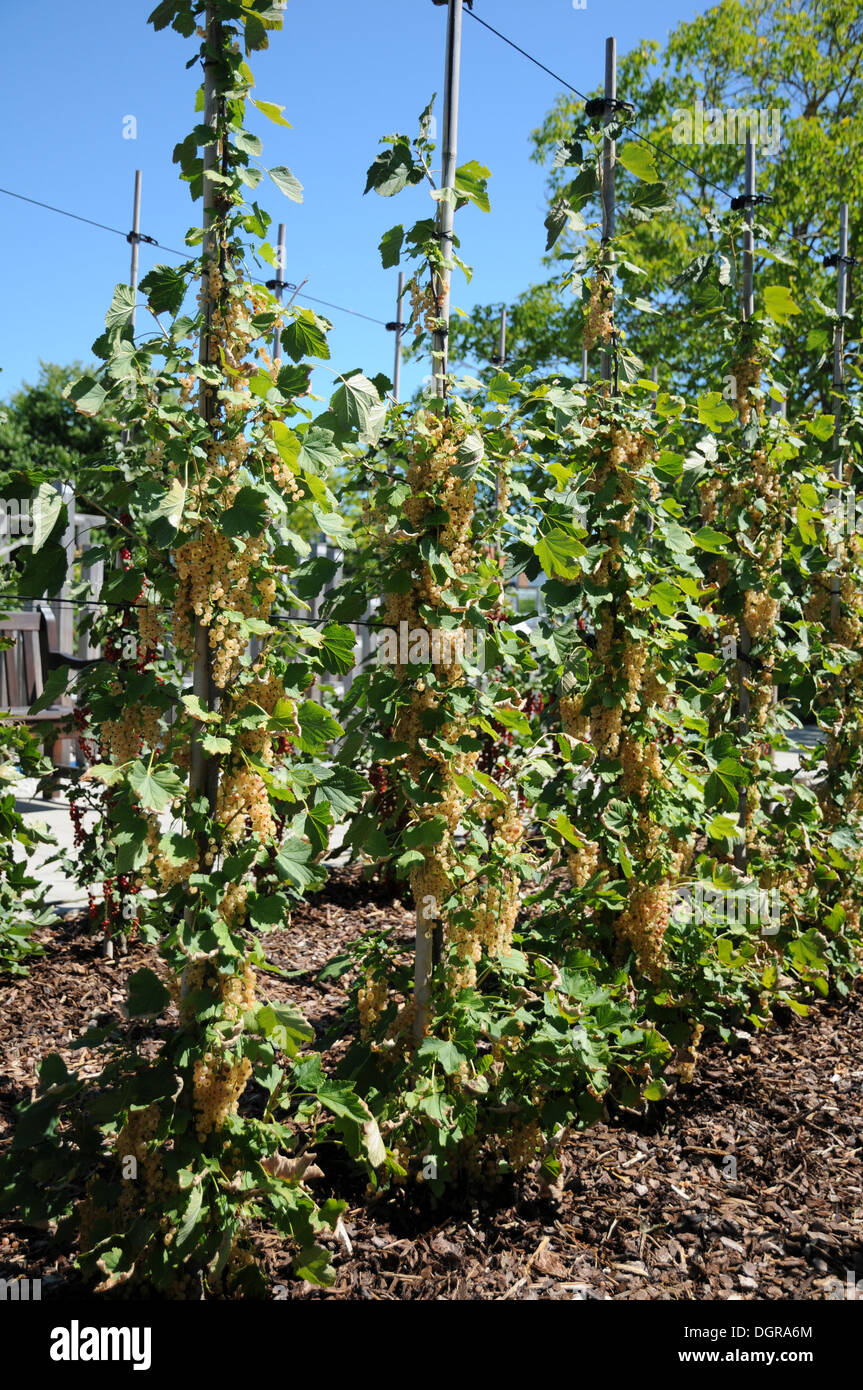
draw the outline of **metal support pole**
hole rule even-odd
[[[142,174],[141,170],[136,170],[135,177],[132,229],[128,239],[131,244],[130,277],[130,287],[132,291],[132,301],[131,324],[134,336],[136,317],[136,302],[138,284],[139,266],[140,219]]]
[[[439,327],[433,332],[432,367],[435,396],[445,401],[447,390],[449,318],[453,243],[454,191],[438,201],[437,234],[443,265],[433,281]],[[441,190],[454,190],[456,169],[463,0],[448,0],[444,93]],[[416,905],[416,929],[413,1037],[418,1043],[425,1034],[429,1013],[433,967],[443,950],[443,929],[439,918],[440,904],[433,904],[431,913],[425,911],[423,902]]]
[[[141,203],[142,171],[136,170],[134,183],[132,229],[126,236],[131,248],[129,282],[132,304],[130,318],[131,333],[134,341],[136,318],[136,306],[139,271],[140,217]],[[72,650],[74,645],[72,630],[72,610],[61,606],[58,628],[60,650]],[[70,530],[72,542],[69,561],[70,573],[75,544],[74,502],[69,507]],[[102,946],[102,954],[105,959],[114,959],[114,942],[109,936],[104,936]],[[127,425],[121,432],[121,443],[125,448],[131,443],[132,431]],[[122,932],[119,937],[119,951],[122,956],[128,954],[128,941]],[[120,567],[120,557],[115,555],[115,567]],[[61,754],[69,746],[61,744],[58,750]],[[68,620],[69,626],[68,632],[63,629]],[[62,594],[66,592],[65,585]]]
[[[586,385],[588,381],[588,352],[586,348],[582,348],[581,382]]]
[[[604,135],[603,142],[602,171],[602,244],[606,251],[610,277],[613,281],[614,252],[612,244],[616,228],[615,179],[616,142]],[[616,84],[616,37],[609,37],[606,41],[605,64],[605,104],[603,120],[606,125],[613,119],[617,91]],[[601,380],[611,382],[613,369],[611,353],[605,348],[601,355]]]
[[[276,265],[276,285],[275,294],[280,307],[282,302],[286,265],[286,227],[285,223],[279,223],[278,230]],[[274,330],[272,355],[274,361],[281,358],[280,326],[277,324]]]
[[[647,516],[647,548],[650,550],[655,527],[655,521],[652,511]],[[651,369],[651,374],[650,378],[653,383],[658,383],[658,368],[654,364]]]
[[[500,319],[498,349],[498,365],[503,366],[506,360],[507,313],[505,305],[501,310]]]
[[[202,252],[204,271],[219,264],[220,250],[214,225],[216,208],[216,183],[205,175],[210,171],[217,171],[219,162],[218,144],[215,139],[204,146],[203,167],[203,237]],[[204,104],[203,123],[215,132],[218,128],[219,111],[216,78],[218,56],[221,50],[221,26],[216,5],[208,4],[206,11],[207,55],[204,61]],[[196,617],[194,629],[193,691],[205,709],[212,709],[216,701],[208,627]],[[211,805],[215,804],[218,776],[218,765],[214,758],[206,756],[199,738],[193,735],[190,756],[190,791],[193,796],[204,794]],[[209,288],[204,303],[204,316],[199,345],[199,361],[210,366],[211,324],[213,306],[212,294]],[[216,392],[202,380],[199,395],[199,414],[211,426],[216,419]]]
[[[432,362],[435,395],[442,399],[446,397],[446,380],[448,368],[448,345],[453,242],[454,192],[438,201],[437,233],[443,265],[439,274],[435,276],[434,290],[437,303],[437,316],[441,326],[433,333]],[[441,190],[453,190],[456,170],[463,0],[449,0],[448,11],[444,92]]]
[[[403,311],[404,279],[404,273],[400,271],[398,275],[398,288],[397,295],[393,381],[393,399],[398,404],[400,397],[400,383],[402,359]]]
[[[846,311],[847,296],[848,240],[848,204],[843,202],[840,206],[839,227],[839,248],[837,262],[837,293],[836,298],[837,316],[833,338],[833,371],[832,376],[834,407],[834,424],[833,445],[835,452],[833,476],[840,485],[844,482],[840,442],[842,405],[841,394],[844,384],[844,326],[843,317]],[[835,630],[841,611],[840,578],[836,574],[831,580],[831,629]],[[837,494],[837,500],[843,516],[847,509],[841,505],[841,489]]]
[[[140,216],[141,202],[142,172],[138,169],[135,174],[132,227],[127,239],[131,246],[129,286],[131,290],[132,305],[130,322],[133,339],[136,325],[136,305],[139,271]],[[121,442],[126,447],[131,441],[131,430],[127,427],[121,432]]]
[[[754,240],[753,229],[755,186],[755,152],[752,140],[747,138],[745,150],[745,192],[746,200],[744,212],[745,224],[743,238],[743,295],[742,314],[745,322],[751,318],[754,308]]]
[[[755,183],[755,151],[751,139],[747,139],[745,151],[745,197],[743,245],[743,276],[741,314],[744,323],[750,320],[754,310],[754,237],[753,230]],[[738,626],[739,657],[738,664],[738,710],[742,737],[748,733],[749,723],[750,698],[746,684],[751,668],[748,658],[751,650],[751,637],[742,617]],[[738,808],[742,837],[735,845],[734,855],[736,867],[745,872],[747,861],[745,831],[748,802],[746,791],[743,787],[739,793]]]

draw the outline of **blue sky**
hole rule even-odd
[[[307,281],[306,292],[386,321],[395,317],[396,272],[381,270],[377,243],[388,226],[428,214],[433,206],[424,190],[409,190],[392,200],[361,192],[383,133],[415,133],[418,116],[434,90],[441,94],[446,10],[427,0],[289,0],[283,29],[253,61],[259,98],[284,104],[291,131],[276,127],[255,113],[250,125],[264,138],[264,165],[288,164],[305,187],[303,205],[288,202],[267,180],[258,200],[287,227],[287,280]],[[124,230],[130,226],[134,170],[143,171],[142,232],[177,248],[199,215],[171,160],[174,145],[194,123],[193,98],[199,75],[184,68],[192,44],[169,30],[157,34],[145,22],[156,0],[78,0],[51,8],[50,22],[39,22],[31,5],[6,6],[1,26],[7,58],[0,102],[5,139],[0,171],[1,186]],[[476,159],[492,168],[490,216],[468,207],[457,217],[463,257],[476,268],[472,282],[454,281],[453,304],[464,307],[512,298],[541,273],[545,174],[530,158],[529,138],[556,96],[557,84],[465,14],[459,162]],[[0,398],[37,376],[39,358],[62,363],[88,358],[116,282],[128,279],[129,247],[118,237],[0,194],[2,336]],[[643,37],[664,41],[670,28],[708,7],[685,0],[656,0],[649,6],[629,0],[588,0],[583,10],[564,0],[475,0],[477,13],[585,92],[602,79],[605,36],[614,33],[621,53]],[[332,368],[392,372],[392,337],[384,328],[333,310],[322,309],[334,322]],[[142,245],[141,270],[176,259]],[[403,373],[404,395],[410,392],[428,369],[417,362]],[[136,139],[122,136],[129,116],[135,117]],[[314,388],[323,395],[329,384],[319,370]]]

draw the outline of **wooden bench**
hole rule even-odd
[[[76,671],[96,665],[93,659],[78,657],[53,650],[57,628],[52,614],[41,609],[0,616],[0,637],[15,637],[15,641],[0,652],[3,682],[0,722],[47,726],[43,743],[46,753],[51,753],[55,764],[55,779],[64,770],[59,767],[63,742],[78,739],[74,728],[75,704],[65,695],[62,703],[54,703],[32,714],[31,707],[44,693],[46,679],[51,672],[64,665]]]

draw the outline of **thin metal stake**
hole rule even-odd
[[[218,129],[219,110],[216,78],[222,41],[218,5],[210,3],[206,9],[207,56],[204,61],[204,123],[214,132]],[[218,144],[212,140],[204,146],[203,165],[203,231],[202,256],[205,273],[219,264],[219,248],[214,224],[216,209],[216,183],[205,175],[210,171],[217,171],[219,162]],[[216,706],[216,694],[212,671],[212,657],[208,627],[196,616],[194,627],[193,691],[205,709],[210,710]],[[205,795],[210,805],[215,806],[218,779],[218,762],[207,756],[198,737],[193,736],[191,743],[189,789],[192,796]],[[199,345],[199,361],[209,366],[211,357],[211,324],[214,305],[209,276],[207,274],[207,289]],[[199,413],[209,427],[216,418],[216,394],[213,387],[202,380],[199,393]]]
[[[446,58],[444,90],[441,189],[453,190],[456,173],[463,0],[449,0],[446,42]],[[434,288],[437,302],[437,316],[441,326],[433,333],[432,362],[434,395],[445,399],[448,364],[448,346],[450,307],[450,286],[452,267],[454,204],[448,197],[438,203],[437,232],[443,265],[435,280]]]
[[[614,252],[612,245],[616,227],[615,178],[616,142],[605,135],[603,141],[602,174],[602,245],[606,249],[607,263],[613,281]],[[603,120],[606,125],[613,119],[617,91],[616,82],[616,37],[609,37],[606,41],[605,64],[605,104]],[[601,355],[601,380],[611,382],[613,373],[612,354],[605,348]]]
[[[754,242],[753,225],[756,172],[754,144],[747,138],[745,153],[745,197],[743,247],[743,279],[741,312],[743,321],[748,323],[754,311]],[[750,697],[746,682],[751,670],[749,659],[751,648],[751,637],[742,617],[738,626],[739,657],[738,666],[738,713],[743,737],[748,733],[749,725]],[[747,852],[745,834],[748,800],[745,788],[740,789],[738,801],[738,808],[742,839],[735,842],[734,855],[736,867],[741,871],[746,870]]]
[[[400,397],[400,384],[402,357],[403,313],[404,273],[400,271],[398,275],[398,289],[397,294],[393,381],[393,400],[398,404]]]
[[[453,191],[456,171],[463,0],[448,0],[443,118],[443,140],[441,189]],[[447,391],[450,284],[452,269],[454,202],[445,197],[438,202],[437,232],[443,266],[433,280],[439,326],[433,334],[432,363],[435,396],[445,401]],[[432,913],[424,912],[424,903],[418,903],[416,910],[416,935],[414,989],[415,1014],[413,1025],[413,1037],[418,1043],[425,1034],[429,1014],[433,968],[443,950],[443,928],[438,916],[439,905],[432,904]]]
[[[133,206],[132,231],[127,235],[131,245],[130,274],[129,283],[131,291],[132,305],[130,320],[132,335],[134,339],[136,320],[136,305],[139,269],[140,217],[141,201],[142,171],[136,170],[135,175]],[[127,447],[131,440],[132,431],[127,427],[121,432],[121,443]]]
[[[832,378],[834,402],[834,423],[833,446],[836,452],[833,467],[833,476],[840,485],[843,481],[843,468],[840,445],[842,404],[841,395],[844,384],[844,326],[843,317],[846,311],[847,292],[848,244],[848,204],[843,202],[840,206],[839,229],[839,250],[837,262],[837,319],[834,327],[833,346],[833,371]],[[838,574],[833,576],[831,583],[831,629],[835,632],[841,609],[840,580]],[[841,504],[841,490],[836,496]]]
[[[278,229],[276,264],[276,281],[275,296],[281,307],[286,266],[286,224],[280,223]],[[274,330],[272,355],[274,361],[281,358],[280,328],[278,322]]]

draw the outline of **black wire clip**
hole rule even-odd
[[[774,200],[772,196],[764,194],[743,194],[732,198],[731,203],[731,210],[740,210],[750,206],[768,205],[773,203]]]
[[[387,331],[397,332],[404,329],[405,325],[406,324],[395,321],[389,321],[384,326]]]
[[[146,243],[151,245],[158,246],[159,244],[156,239],[150,236],[131,231],[126,235],[126,239],[129,244]]]
[[[839,263],[851,266],[858,264],[858,258],[849,255],[841,256],[837,253],[832,253],[823,258],[823,267],[827,268],[838,267]]]
[[[635,115],[635,109],[632,103],[615,98],[609,99],[603,97],[588,99],[585,104],[585,114],[590,118],[604,115],[608,108],[613,115],[619,112],[625,113],[631,117]]]
[[[265,282],[266,288],[273,290],[283,290],[296,291],[298,287],[296,284],[278,279],[272,279]]]

